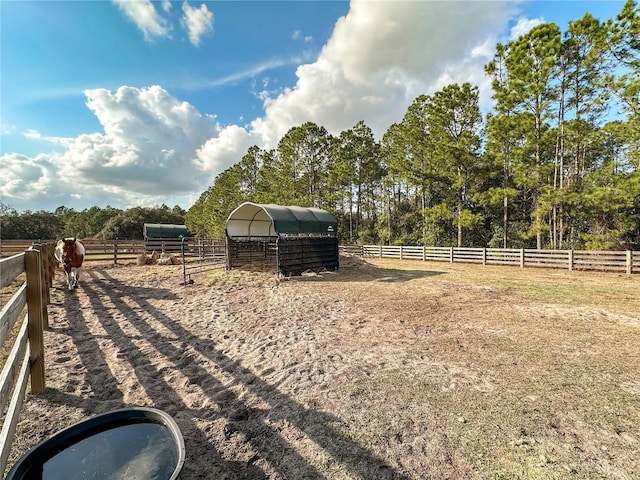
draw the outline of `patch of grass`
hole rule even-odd
[[[372,265],[391,273],[398,269],[409,269],[413,271],[429,271],[432,282],[446,282],[505,289],[515,292],[524,299],[549,303],[560,303],[570,306],[580,306],[606,309],[620,314],[634,315],[640,311],[640,275],[603,272],[568,271],[555,269],[528,268],[522,269],[517,267],[469,264],[413,261],[403,261],[387,259],[366,259]]]

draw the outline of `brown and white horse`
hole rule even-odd
[[[75,238],[63,238],[57,242],[54,254],[55,257],[62,266],[66,274],[66,278],[68,289],[72,290],[78,286],[79,275],[81,266],[82,266],[85,254],[85,247],[80,241]]]

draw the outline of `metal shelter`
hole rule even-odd
[[[189,236],[188,230],[186,226],[182,225],[158,223],[144,223],[143,228],[144,240],[153,239],[177,239]]]
[[[307,270],[318,271],[323,270],[337,270],[339,265],[338,254],[337,221],[333,215],[324,210],[310,207],[286,206],[245,202],[236,208],[229,216],[225,228],[227,240],[227,264],[229,268],[249,264],[260,264],[273,265],[282,275],[298,275]]]

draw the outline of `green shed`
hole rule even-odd
[[[187,228],[185,225],[149,223],[144,223],[143,232],[144,238],[145,240],[158,239],[179,239],[183,237],[188,237],[189,235]]]

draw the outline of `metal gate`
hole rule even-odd
[[[181,253],[183,269],[183,281],[180,285],[187,285],[195,283],[191,275],[217,269],[226,269],[226,246],[224,240],[219,239],[185,238],[181,241]]]

